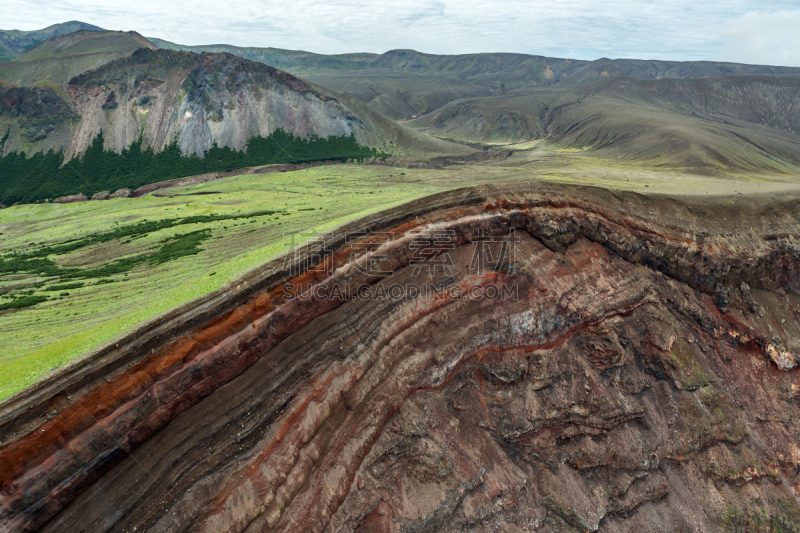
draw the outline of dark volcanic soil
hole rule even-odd
[[[797,240],[800,198],[746,197],[695,200],[644,196],[577,187],[529,186],[510,188],[481,187],[436,195],[352,224],[345,229],[373,231],[345,242],[343,234],[326,242],[333,252],[320,266],[313,251],[299,254],[290,271],[278,260],[219,292],[179,310],[4,403],[0,412],[0,531],[541,531],[728,531],[771,521],[796,528],[800,482],[800,381],[798,377],[800,286]],[[450,286],[449,294],[409,295],[409,287]],[[288,298],[299,287],[310,288],[309,297]]]

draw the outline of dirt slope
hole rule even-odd
[[[516,142],[532,139],[545,139],[564,148],[591,150],[602,156],[651,165],[690,168],[696,172],[709,172],[734,169],[752,171],[786,171],[800,165],[800,84],[799,80],[754,76],[692,80],[639,80],[627,78],[610,79],[569,90],[526,92],[454,102],[436,111],[408,123],[435,136],[471,141]]]
[[[332,254],[321,264],[318,248],[269,264],[227,288],[176,311],[3,403],[0,415],[1,528],[5,530],[88,531],[730,531],[758,515],[787,529],[797,524],[798,442],[800,263],[796,242],[800,198],[759,196],[696,199],[649,196],[574,187],[468,188],[427,198],[353,223],[325,242]],[[422,297],[409,289],[433,284],[452,291]],[[363,232],[345,242],[344,230]]]

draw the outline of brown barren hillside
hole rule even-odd
[[[639,80],[627,78],[614,78],[567,90],[519,92],[502,96],[468,99],[451,103],[434,112],[412,120],[408,124],[434,136],[473,142],[516,143],[540,138],[557,147],[587,151],[600,157],[651,166],[690,169],[696,172],[726,172],[733,171],[797,173],[800,158],[800,80],[754,76],[732,78]]]
[[[602,58],[591,61],[513,53],[480,53],[449,55],[437,55],[407,49],[391,50],[381,54],[356,53],[352,54],[326,55],[297,50],[235,46],[222,44],[187,46],[153,38],[151,42],[160,48],[197,52],[228,53],[271,65],[333,90],[351,93],[378,111],[394,119],[405,119],[432,112],[448,103],[467,98],[502,95],[515,90],[539,88],[571,88],[614,77],[623,77],[640,80],[673,79],[704,79],[737,76],[772,76],[784,78],[800,78],[800,68],[707,61],[674,61]]]
[[[316,247],[274,262],[67,367],[3,403],[0,412],[0,529],[12,531],[711,531],[724,532],[766,519],[787,529],[797,524],[799,389],[798,381],[800,264],[796,242],[800,197],[793,194],[707,198],[651,196],[570,186],[524,185],[460,189],[430,197],[352,223],[326,240],[327,256]]]

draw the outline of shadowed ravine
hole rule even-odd
[[[91,531],[728,531],[734,521],[755,511],[770,516],[794,512],[800,481],[800,387],[794,354],[800,354],[798,225],[800,198],[762,196],[707,199],[653,197],[588,188],[527,185],[462,189],[430,197],[352,223],[325,242],[332,252],[320,266],[312,252],[299,252],[290,271],[281,259],[75,363],[0,405],[0,531]],[[437,244],[451,262],[419,261],[420,237],[431,229],[448,237]],[[408,295],[408,287],[457,286],[465,297]],[[304,297],[286,298],[297,286],[310,290]],[[372,231],[345,242],[345,231]],[[396,298],[393,286],[407,290]]]

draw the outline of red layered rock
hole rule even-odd
[[[331,250],[321,263],[315,250],[299,253],[288,271],[283,260],[270,263],[227,288],[175,311],[4,403],[0,420],[1,521],[4,531],[106,531],[725,531],[755,510],[773,520],[790,520],[796,509],[800,456],[797,370],[798,257],[795,242],[800,201],[752,198],[696,201],[614,194],[596,189],[527,187],[464,189],[421,200],[349,225],[325,242]],[[432,232],[439,237],[421,247],[419,238]]]

